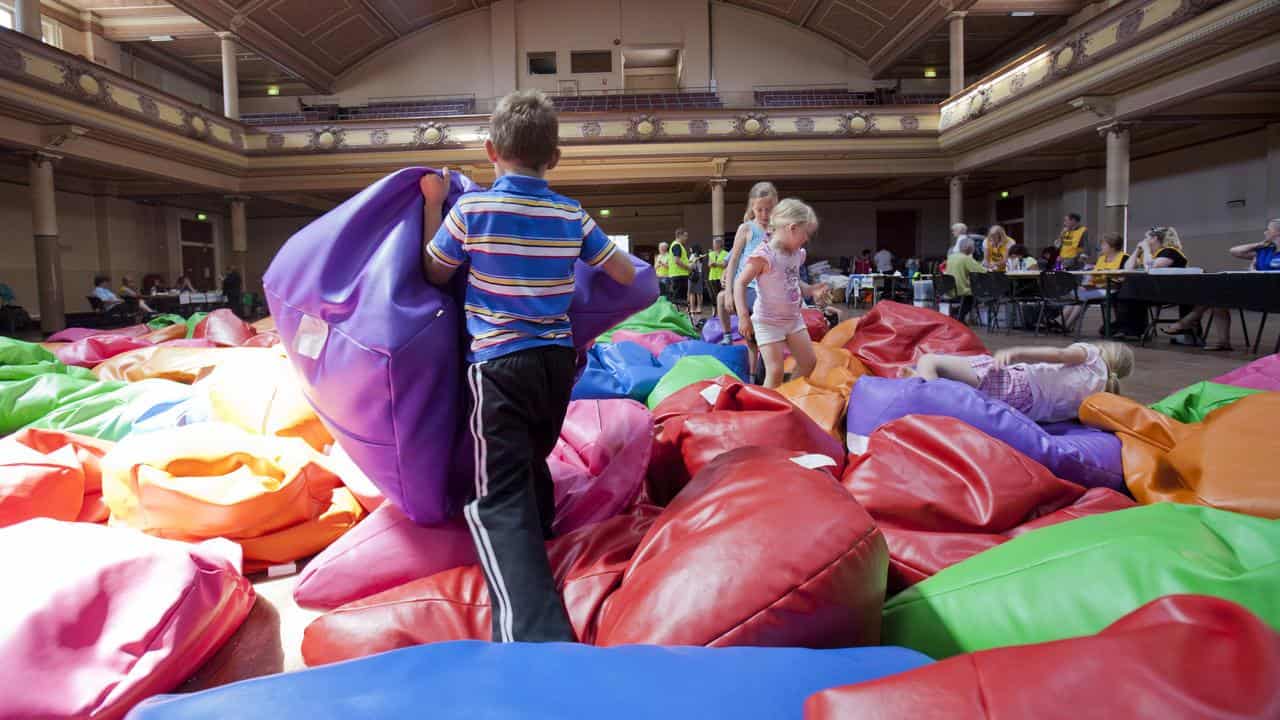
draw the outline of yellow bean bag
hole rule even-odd
[[[780,393],[803,411],[820,426],[843,444],[845,437],[843,421],[852,389],[857,378],[867,373],[866,367],[848,351],[840,347],[830,347],[823,344],[813,346],[818,361],[809,377],[790,380],[777,389]],[[788,358],[787,369],[794,367],[794,359]]]
[[[229,423],[254,434],[301,438],[319,452],[334,443],[333,439],[305,397],[295,371],[281,347],[270,348],[235,348],[244,352],[253,351],[252,355],[241,354],[220,365],[198,385],[207,393],[212,419]]]
[[[205,423],[126,437],[102,459],[104,499],[111,513],[110,523],[134,528],[155,536],[192,542],[223,536],[243,546],[247,571],[310,556],[327,546],[360,520],[363,510],[322,456],[298,439],[252,435],[225,423]]]
[[[1231,405],[1212,412],[1200,423],[1185,424],[1121,396],[1101,392],[1086,398],[1078,412],[1083,423],[1114,432],[1121,438],[1124,479],[1133,496],[1142,503],[1172,502],[1207,506],[1272,519],[1280,519],[1280,473],[1277,468],[1275,427],[1280,416],[1280,392],[1267,392],[1243,398]]]

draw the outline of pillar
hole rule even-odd
[[[950,203],[949,217],[950,217],[949,223],[952,224],[964,222],[963,218],[964,176],[953,176],[948,178]]]
[[[238,120],[240,116],[239,107],[238,73],[236,56],[237,48],[233,34],[229,32],[217,32],[221,42],[222,77],[223,81],[224,114],[226,118]]]
[[[229,198],[231,219],[230,225],[231,233],[231,265],[238,270],[246,288],[248,287],[246,267],[247,255],[247,237],[246,202],[247,198],[239,196],[233,196]]]
[[[966,87],[964,64],[964,18],[967,13],[962,11],[956,11],[949,14],[950,48],[950,64],[949,68],[950,86],[950,94],[954,96],[960,93]]]
[[[53,171],[54,156],[37,152],[31,158],[29,164],[30,177],[29,181],[31,196],[37,280],[42,331],[53,333],[66,327],[62,271],[57,223],[56,202]]]
[[[16,0],[14,8],[15,30],[37,40],[42,40],[42,27],[40,7],[40,0]]]
[[[724,222],[724,189],[727,183],[726,178],[713,178],[710,180],[712,215],[712,238],[723,238],[725,229]]]
[[[1105,194],[1102,232],[1117,232],[1125,237],[1127,222],[1127,211],[1129,203],[1130,167],[1129,129],[1127,125],[1120,123],[1112,123],[1099,129],[1106,139],[1106,169]]]

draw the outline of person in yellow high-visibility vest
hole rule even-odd
[[[713,237],[711,252],[707,255],[708,271],[708,278],[711,288],[711,296],[717,299],[723,288],[723,277],[727,264],[729,253],[723,247],[723,237]]]
[[[670,284],[669,280],[670,256],[668,243],[660,241],[657,251],[654,262],[655,273],[659,282],[660,296],[670,299]]]
[[[667,266],[670,294],[673,302],[687,301],[689,288],[690,258],[685,243],[689,237],[684,228],[676,229],[674,241],[669,245],[669,260]]]
[[[1084,260],[1087,254],[1088,232],[1088,227],[1082,224],[1080,214],[1072,212],[1065,216],[1064,220],[1063,229],[1055,244],[1059,251],[1059,259],[1065,269],[1070,270],[1082,269]]]

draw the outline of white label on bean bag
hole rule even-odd
[[[817,454],[807,454],[791,458],[791,461],[796,464],[807,469],[817,469],[825,467],[836,467],[838,464],[835,460],[825,455]]]
[[[709,405],[713,406],[715,405],[722,390],[721,386],[716,384],[709,385],[700,392],[701,396],[707,401]]]
[[[328,333],[328,325],[322,320],[309,315],[304,315],[298,327],[294,342],[294,351],[298,354],[313,360],[318,358],[326,342]]]
[[[869,440],[868,436],[861,435],[853,433],[847,433],[846,444],[850,454],[856,454],[860,455],[865,453],[868,448]]]

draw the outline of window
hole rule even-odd
[[[603,51],[571,51],[571,70],[572,74],[593,73],[612,73],[612,51],[605,50]]]
[[[528,52],[528,71],[530,75],[555,75],[557,72],[557,58],[555,52]]]
[[[62,49],[62,36],[61,27],[54,21],[47,19],[42,19],[42,39],[45,43]],[[13,30],[15,28],[16,22],[13,5],[9,3],[0,3],[0,27]]]

